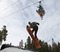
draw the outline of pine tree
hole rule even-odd
[[[9,31],[6,30],[6,26],[4,24],[2,31],[2,37],[5,42],[6,40],[7,32]]]
[[[28,35],[27,44],[27,49],[31,50],[31,40],[29,36]]]
[[[60,52],[60,43],[58,41],[58,51],[56,52]]]
[[[25,42],[25,47],[23,48],[27,49],[27,44]]]
[[[2,43],[2,32],[0,30],[0,46]]]
[[[48,50],[49,52],[53,52],[52,51],[51,49],[52,49],[51,46],[52,45],[49,45]]]
[[[54,41],[54,39],[51,40],[53,40],[52,43],[52,50],[53,52],[57,52],[58,45],[57,47],[57,45]]]
[[[19,48],[23,48],[23,40],[21,40],[19,44]]]

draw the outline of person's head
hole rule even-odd
[[[32,22],[28,22],[29,26],[31,23]]]
[[[41,1],[38,2],[41,3]]]
[[[6,26],[4,24],[3,29],[6,29]]]

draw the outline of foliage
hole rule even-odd
[[[7,32],[9,31],[6,30],[6,26],[4,25],[2,29],[1,31],[0,29],[0,43],[2,43],[2,40],[6,41]]]
[[[0,30],[0,41],[2,41],[2,32]]]
[[[51,45],[48,45],[48,43],[40,40],[38,41],[41,47],[40,48],[36,48],[33,41],[32,41],[30,37],[27,38],[27,43],[25,43],[25,49],[31,50],[39,52],[60,52],[60,43],[58,43],[58,46],[56,43],[52,43],[52,47]]]
[[[31,40],[29,36],[28,35],[27,44],[27,49],[29,49],[30,51],[31,47]]]
[[[6,40],[7,32],[9,31],[6,30],[6,26],[4,24],[2,31],[2,37],[5,42]]]
[[[21,40],[19,44],[19,48],[23,48],[23,40]]]

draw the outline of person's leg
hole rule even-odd
[[[41,13],[41,9],[37,10]]]
[[[37,35],[38,27],[36,25],[35,30],[35,37],[37,40]]]
[[[37,34],[36,36],[37,32],[36,30],[35,33],[35,38],[37,38]]]

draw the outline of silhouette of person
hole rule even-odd
[[[28,23],[30,27],[31,29],[32,27],[32,32],[35,32],[35,37],[37,40],[37,35],[38,27],[39,23],[35,22],[30,23],[32,22],[28,22]]]

